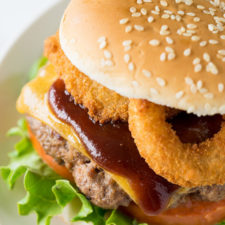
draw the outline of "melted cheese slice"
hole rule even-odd
[[[89,158],[90,158],[76,133],[72,127],[61,121],[52,113],[48,105],[48,92],[51,86],[58,77],[52,64],[48,64],[48,65],[41,69],[36,79],[33,80],[24,86],[20,95],[17,102],[17,109],[20,113],[29,115],[39,120],[44,124],[50,127],[58,133],[65,139],[77,150]],[[136,198],[134,192],[129,184],[129,182],[126,178],[110,173],[112,177],[119,185],[132,199],[132,200],[136,202]]]

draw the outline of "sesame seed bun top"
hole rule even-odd
[[[211,115],[216,113],[225,114],[225,37],[224,25],[225,21],[225,1],[213,0],[124,0],[72,0],[64,14],[60,28],[60,43],[66,55],[78,69],[94,80],[126,97],[147,99],[152,102],[180,109],[200,115]]]

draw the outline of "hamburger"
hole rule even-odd
[[[62,178],[58,177],[43,164],[39,167],[40,158],[35,158],[36,166],[27,156],[26,167],[22,166],[26,181],[24,185],[29,194],[19,205],[19,210],[23,215],[33,210],[37,212],[39,224],[44,221],[47,225],[51,216],[55,215],[76,196],[81,200],[83,206],[73,221],[81,220],[98,224],[134,224],[141,223],[163,225],[213,225],[222,221],[225,217],[225,169],[224,165],[225,139],[224,116],[225,112],[224,89],[224,72],[225,50],[224,15],[225,1],[195,0],[157,0],[94,1],[72,0],[64,13],[58,32],[45,41],[44,54],[48,62],[39,69],[37,77],[25,85],[18,99],[17,106],[18,111],[26,116],[26,125],[29,139],[43,161]],[[2,173],[4,178],[12,183],[12,164],[10,168],[3,168]],[[39,203],[38,195],[43,192],[46,198],[51,195],[52,204]],[[33,180],[37,187],[34,194],[29,186]],[[47,181],[44,185],[36,180]]]

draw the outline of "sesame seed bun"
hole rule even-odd
[[[175,0],[171,1],[165,0],[158,1],[154,0],[114,0],[94,1],[72,0],[65,13],[60,26],[60,41],[62,49],[71,62],[81,71],[94,80],[126,97],[146,99],[155,103],[180,109],[200,115],[225,114],[225,92],[224,88],[225,82],[225,36],[224,25],[225,21],[224,14],[225,5],[223,1],[195,0]]]

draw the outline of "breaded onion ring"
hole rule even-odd
[[[118,120],[127,121],[128,119],[128,105],[129,99],[120,95],[117,93],[92,80],[87,76],[78,70],[69,60],[64,53],[60,46],[58,34],[47,39],[45,43],[45,56],[48,58],[55,68],[57,72],[64,81],[66,86],[66,88],[75,99],[77,103],[82,105],[88,109],[88,113],[95,121],[99,121],[101,123]]]
[[[220,131],[210,138],[198,144],[182,143],[176,133],[172,128],[172,125],[166,121],[166,107],[154,104],[144,100],[130,100],[129,109],[129,127],[136,144],[141,155],[155,172],[165,178],[169,181],[184,187],[192,187],[217,184],[225,184],[225,122],[222,122]]]

